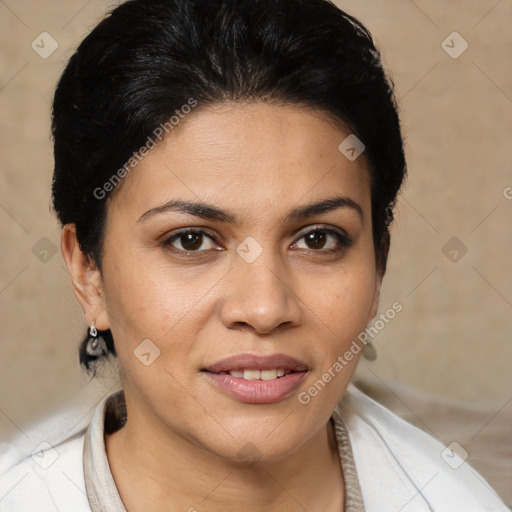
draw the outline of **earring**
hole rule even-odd
[[[94,320],[89,328],[89,338],[87,342],[86,351],[89,355],[97,357],[101,356],[103,349],[100,342],[100,338],[98,336],[98,332],[95,326]]]
[[[366,341],[363,350],[362,354],[364,358],[370,361],[374,361],[377,357],[377,352],[374,345],[369,341]]]
[[[94,338],[98,337],[97,336],[97,330],[95,326],[95,323],[94,320],[89,328],[89,335]]]

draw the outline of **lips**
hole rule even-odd
[[[287,373],[294,371],[307,371],[309,368],[304,362],[283,354],[275,354],[267,356],[246,354],[240,354],[225,359],[207,367],[203,370],[213,373],[217,373],[241,370],[265,370],[282,369]]]
[[[240,402],[254,404],[273,403],[281,400],[292,393],[299,385],[310,368],[302,361],[283,354],[275,354],[267,356],[248,354],[240,354],[221,360],[201,370],[211,384],[228,396]]]

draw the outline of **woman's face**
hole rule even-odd
[[[108,204],[104,247],[102,291],[106,310],[95,319],[99,329],[111,328],[122,369],[130,423],[147,432],[163,432],[171,439],[184,439],[221,457],[236,460],[247,456],[272,461],[290,454],[322,431],[354,372],[360,351],[348,362],[344,356],[376,312],[380,279],[375,264],[371,218],[370,178],[363,155],[352,162],[337,147],[349,135],[317,112],[291,107],[230,103],[192,113],[137,165]]]

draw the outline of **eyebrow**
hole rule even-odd
[[[172,211],[185,213],[208,220],[223,222],[223,223],[236,224],[236,215],[228,210],[223,210],[209,204],[202,202],[194,202],[178,200],[171,200],[163,205],[152,208],[144,213],[136,222],[142,222],[156,215]],[[347,208],[355,211],[362,220],[364,219],[363,211],[360,205],[351,198],[343,196],[337,196],[306,205],[294,208],[283,217],[283,224],[305,219],[314,215],[325,213],[341,208]]]

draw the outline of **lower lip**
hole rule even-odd
[[[227,395],[241,402],[251,404],[262,404],[278,402],[294,391],[297,388],[307,372],[293,372],[282,377],[267,381],[261,380],[250,380],[234,377],[228,374],[220,374],[204,371],[204,373],[210,382]]]

